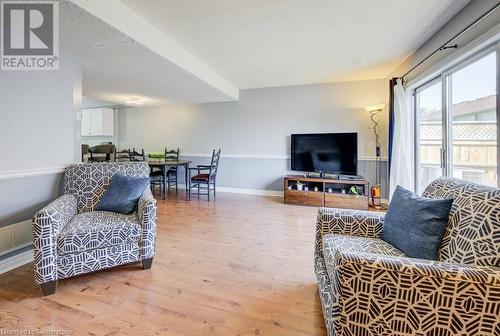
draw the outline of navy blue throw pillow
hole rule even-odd
[[[111,182],[108,188],[105,192],[102,198],[98,203],[96,207],[96,211],[107,211],[125,214],[129,214],[133,212],[137,206],[138,201],[145,189],[149,186],[150,182],[148,177],[142,178],[128,176],[117,174],[115,174],[112,178]]]
[[[400,250],[409,257],[414,258],[436,260],[438,249],[441,243],[446,227],[450,210],[452,205],[453,199],[441,199],[420,197],[420,196],[399,186],[397,186],[385,218],[382,235],[382,239]]]

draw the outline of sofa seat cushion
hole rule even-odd
[[[332,279],[334,272],[335,258],[336,252],[354,252],[403,257],[407,256],[402,252],[388,243],[378,238],[370,238],[332,234],[328,234],[323,236],[323,252],[324,260],[328,275]]]
[[[117,213],[102,211],[95,211],[77,214],[63,229],[57,239],[58,253],[62,255],[70,253],[75,253],[114,246],[139,242],[141,227],[135,214],[126,215]]]

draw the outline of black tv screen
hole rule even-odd
[[[291,169],[297,171],[328,173],[336,173],[350,175],[357,175],[357,133],[325,133],[323,134],[291,134]]]

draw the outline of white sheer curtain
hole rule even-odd
[[[394,127],[392,153],[391,164],[389,189],[389,196],[391,197],[397,185],[400,185],[405,188],[410,190],[414,190],[414,185],[415,177],[414,172],[415,168],[414,163],[414,114],[412,110],[412,97],[411,92],[407,92],[402,83],[402,79],[398,79],[394,89]]]

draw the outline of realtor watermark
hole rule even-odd
[[[0,34],[0,70],[59,70],[59,1],[14,1],[0,0],[0,13],[1,17]]]

